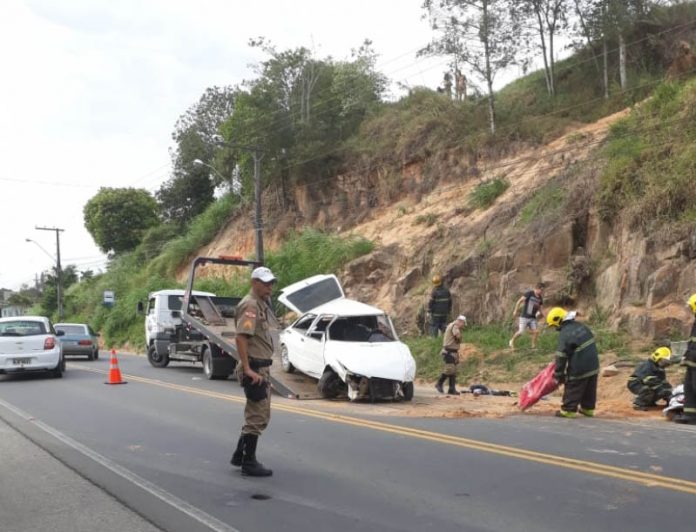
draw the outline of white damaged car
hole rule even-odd
[[[296,370],[319,380],[318,387],[324,397],[330,398],[345,394],[351,399],[401,399],[409,401],[413,398],[416,364],[407,345],[399,341],[391,320],[384,311],[366,304],[346,298],[338,279],[333,275],[317,275],[293,284],[281,290],[278,300],[300,317],[282,331],[280,336],[282,368],[290,374]]]

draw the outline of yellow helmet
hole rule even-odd
[[[432,281],[433,285],[438,286],[440,286],[442,283],[442,279],[440,275],[434,275],[432,279]]]
[[[690,296],[690,297],[688,301],[688,305],[691,309],[694,314],[696,314],[696,293],[695,293]]]
[[[548,313],[546,317],[546,322],[549,327],[559,327],[564,318],[566,317],[567,313],[563,308],[559,307],[553,307]]]
[[[665,363],[669,362],[671,357],[671,352],[670,348],[666,347],[660,347],[655,350],[650,356],[650,358],[653,362],[658,363],[664,359]]]

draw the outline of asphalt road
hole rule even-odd
[[[270,479],[247,479],[227,463],[242,424],[244,399],[236,381],[203,381],[201,370],[183,366],[151,368],[144,357],[119,355],[120,368],[128,385],[104,386],[109,361],[70,361],[64,379],[0,376],[0,417],[57,458],[163,530],[280,531],[550,531],[691,529],[696,518],[696,429],[659,422],[632,423],[590,419],[573,420],[528,416],[499,419],[429,419],[371,416],[369,403],[357,415],[343,416],[315,401],[274,400],[273,418],[259,445],[259,458],[275,472]]]

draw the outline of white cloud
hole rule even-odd
[[[167,177],[171,132],[177,119],[211,85],[234,85],[254,76],[248,65],[263,58],[260,50],[248,48],[248,39],[264,35],[281,49],[302,46],[313,47],[319,55],[345,58],[368,37],[382,57],[383,71],[392,78],[406,80],[410,85],[437,84],[442,74],[442,60],[416,60],[414,51],[431,37],[426,23],[421,20],[421,0],[355,0],[349,4],[312,0],[250,2],[237,0],[5,0],[0,21],[0,66],[4,78],[0,88],[0,179],[3,226],[0,241],[4,259],[0,269],[0,287],[15,287],[34,278],[34,273],[51,267],[51,259],[24,239],[30,237],[55,254],[54,235],[34,230],[36,224],[66,229],[61,237],[62,255],[87,265],[101,256],[82,224],[82,206],[103,186],[141,186],[154,191]]]

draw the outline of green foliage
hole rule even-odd
[[[482,182],[476,186],[474,190],[469,195],[468,201],[472,207],[484,209],[490,207],[500,195],[502,195],[510,185],[509,180],[499,177],[494,178],[494,179]]]
[[[520,223],[527,225],[543,216],[553,215],[559,212],[566,199],[566,191],[555,183],[550,183],[535,191],[533,195],[522,208],[518,216]]]
[[[692,185],[696,166],[696,82],[692,81],[684,85],[666,83],[657,88],[652,98],[632,112],[630,116],[612,128],[604,154],[608,160],[600,182],[599,198],[600,210],[606,219],[611,219],[624,209],[631,224],[649,230],[673,222],[693,223],[689,210],[696,202],[696,188]]]
[[[157,216],[157,204],[150,194],[144,189],[125,188],[103,188],[87,202],[84,208],[84,215],[85,227],[101,250],[106,253],[113,252],[117,254],[132,250],[137,246],[146,231],[159,223]]]
[[[414,225],[424,225],[427,227],[429,227],[436,223],[437,219],[438,219],[438,215],[434,213],[426,213],[428,214],[417,215],[414,221]]]
[[[342,266],[356,258],[371,252],[373,248],[372,242],[360,236],[341,237],[306,227],[302,232],[292,232],[280,248],[276,251],[266,253],[266,263],[272,270],[278,279],[278,286],[282,287],[310,276],[322,273],[335,273]]]

